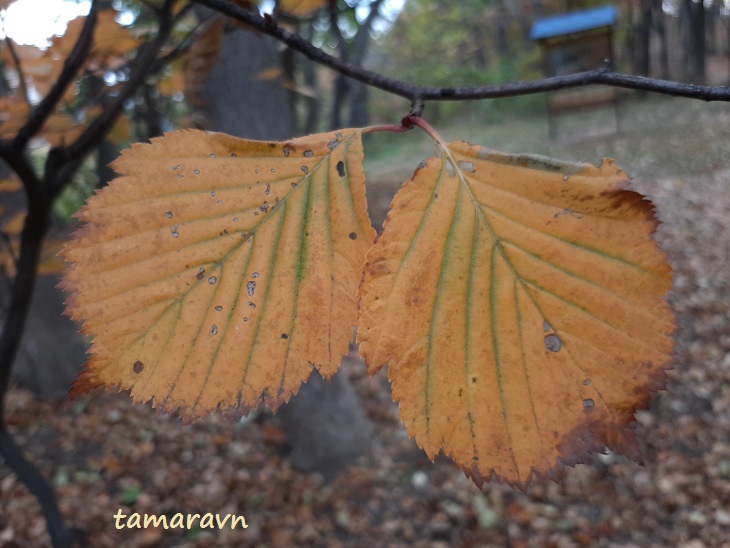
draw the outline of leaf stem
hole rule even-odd
[[[446,142],[431,125],[419,116],[409,115],[402,120],[403,125],[409,127],[417,126],[423,130],[439,144],[446,149]]]
[[[399,125],[397,124],[387,124],[371,126],[364,128],[362,131],[363,134],[368,134],[378,132],[387,132],[404,133],[410,131],[413,126],[403,123]],[[406,118],[403,119],[405,122]]]

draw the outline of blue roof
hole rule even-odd
[[[536,20],[533,25],[531,31],[531,39],[536,40],[585,31],[615,24],[617,20],[617,8],[613,5],[605,5],[607,6],[572,12]]]

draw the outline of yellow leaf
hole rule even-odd
[[[3,223],[2,227],[0,231],[9,236],[17,236],[22,232],[26,216],[26,212],[19,212],[11,217]]]
[[[278,9],[290,15],[298,17],[306,17],[327,4],[327,0],[278,0],[277,5]]]
[[[275,80],[284,74],[283,68],[279,67],[271,67],[262,71],[256,76],[255,80]]]
[[[13,192],[21,190],[22,186],[21,182],[15,179],[2,179],[0,182],[0,192]]]
[[[171,96],[177,93],[183,93],[185,90],[185,81],[181,67],[174,66],[172,73],[159,80],[158,86],[157,86],[160,93],[166,96]]]
[[[671,285],[671,271],[665,256],[651,237],[657,225],[651,202],[629,189],[629,177],[608,159],[598,168],[584,164],[568,164],[537,156],[511,156],[460,142],[440,145],[441,156],[429,159],[395,197],[383,233],[367,256],[361,288],[358,333],[361,351],[372,374],[389,361],[389,376],[404,425],[432,460],[442,448],[479,486],[491,477],[524,488],[532,477],[558,479],[564,472],[564,465],[585,462],[590,453],[609,448],[637,459],[638,451],[630,425],[636,409],[647,408],[650,392],[664,387],[664,375],[673,347],[674,316],[663,297]]]
[[[129,119],[125,114],[121,114],[117,119],[111,131],[107,134],[106,139],[110,142],[118,145],[127,142],[131,140],[133,136],[133,129]]]
[[[154,399],[154,406],[190,420],[224,408],[243,413],[264,401],[274,410],[289,399],[316,368],[326,378],[335,374],[353,333],[360,268],[374,236],[366,211],[361,130],[346,130],[275,143],[251,141],[197,131],[179,131],[125,151],[113,167],[123,175],[90,199],[77,216],[85,223],[62,252],[70,263],[62,287],[71,292],[67,311],[73,318],[85,321],[84,331],[94,338],[91,359],[72,391],[76,395],[102,385],[130,389],[135,401]]]

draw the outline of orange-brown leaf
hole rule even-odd
[[[130,389],[136,401],[154,400],[155,407],[192,419],[220,409],[238,408],[240,414],[264,401],[275,410],[292,396],[316,368],[325,378],[334,375],[352,337],[360,268],[374,236],[366,211],[361,130],[346,130],[333,134],[320,134],[281,143],[251,141],[197,131],[179,131],[125,151],[113,167],[123,175],[90,199],[78,216],[85,223],[62,252],[70,263],[62,285],[71,293],[67,310],[73,318],[85,321],[84,331],[93,337],[92,358],[73,389],[77,395],[100,385]]]
[[[299,17],[305,17],[310,15],[327,4],[327,0],[278,0],[277,5],[278,9],[292,16]]]
[[[432,459],[441,448],[479,485],[491,477],[524,488],[532,477],[559,479],[565,464],[585,462],[589,454],[606,448],[639,458],[631,426],[635,410],[647,407],[650,392],[664,387],[664,375],[673,347],[674,317],[663,297],[671,285],[671,269],[652,237],[657,224],[651,203],[628,188],[630,179],[608,159],[599,167],[563,163],[541,157],[504,155],[464,143],[451,143],[416,172],[394,199],[383,233],[367,256],[361,288],[358,330],[361,352],[373,374],[389,361],[389,374],[403,423]]]

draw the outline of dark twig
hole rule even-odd
[[[30,99],[26,80],[22,70],[20,59],[12,39],[6,35],[5,42],[7,46],[18,73],[18,77],[19,85],[25,101],[30,111],[32,107]]]
[[[340,73],[371,86],[408,99],[412,101],[458,101],[518,96],[596,84],[655,92],[668,95],[710,101],[730,101],[730,88],[722,86],[703,86],[631,75],[615,72],[604,66],[589,71],[571,75],[554,77],[526,82],[470,87],[442,88],[421,86],[389,78],[343,61],[326,53],[300,37],[274,24],[271,19],[266,19],[224,0],[192,0],[233,18],[277,39],[311,59]]]
[[[122,110],[125,102],[129,99],[150,74],[151,69],[155,64],[159,52],[169,36],[174,24],[174,19],[171,12],[173,1],[167,0],[158,15],[159,23],[158,32],[154,39],[140,48],[134,62],[134,67],[130,76],[124,87],[114,100],[84,131],[74,143],[64,148],[53,149],[49,155],[46,167],[46,173],[52,175],[57,164],[62,164],[78,160],[91,150],[111,127]],[[61,176],[52,176],[55,181],[54,188],[63,184],[67,178],[62,168]]]
[[[32,298],[43,239],[49,226],[51,209],[54,199],[79,166],[83,158],[109,129],[122,109],[124,101],[142,84],[173,24],[171,10],[174,0],[166,0],[159,13],[159,32],[154,40],[141,49],[137,57],[138,62],[129,80],[114,104],[94,121],[74,144],[66,148],[53,148],[47,156],[43,180],[36,174],[24,153],[29,140],[42,126],[87,59],[91,48],[99,0],[94,0],[81,33],[58,79],[46,97],[30,115],[28,120],[14,139],[0,142],[0,157],[6,160],[22,180],[28,198],[28,211],[21,236],[21,243],[16,275],[12,286],[10,302],[0,338],[0,456],[5,463],[36,497],[41,505],[54,547],[72,546],[74,534],[64,525],[53,488],[31,462],[26,459],[6,428],[4,420],[4,400],[14,359],[17,354]]]
[[[26,460],[21,450],[7,430],[4,422],[0,422],[0,456],[6,465],[13,470],[39,502],[46,519],[53,547],[69,547],[73,545],[74,536],[73,531],[65,527],[63,520],[58,507],[56,495],[52,487],[32,464]]]
[[[13,146],[18,150],[22,150],[30,139],[39,131],[47,119],[54,110],[67,88],[75,78],[78,72],[86,61],[92,46],[94,29],[95,29],[100,2],[99,0],[93,0],[91,6],[89,14],[86,19],[76,44],[66,60],[61,73],[49,92],[34,110],[30,114],[26,123],[12,140]]]

